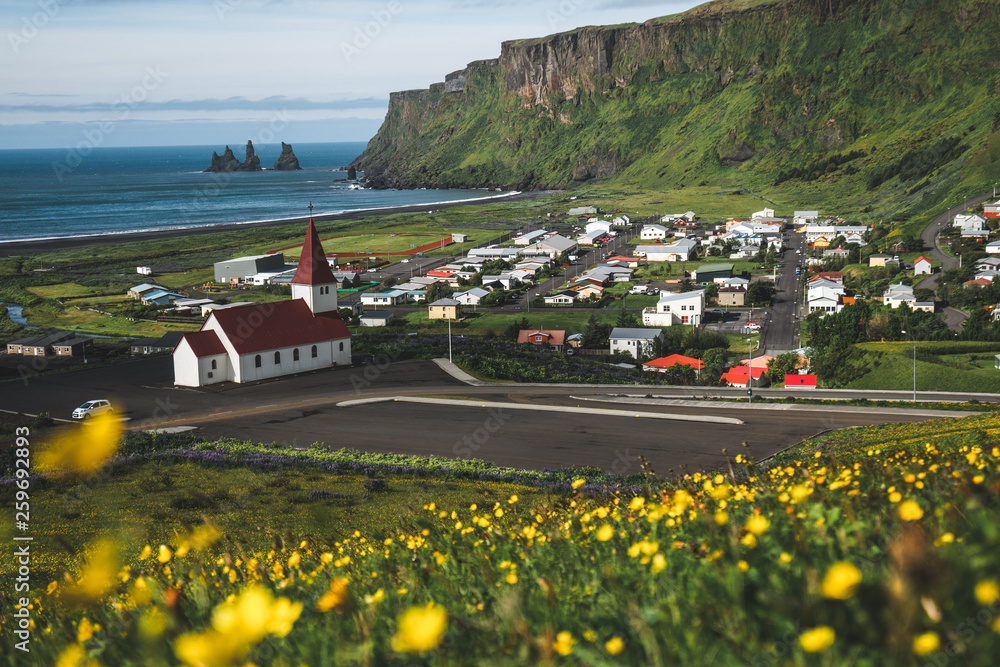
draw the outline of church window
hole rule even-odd
[[[318,356],[318,350],[316,345],[313,345],[311,349],[311,354],[312,358],[317,358]]]
[[[345,343],[341,342],[339,344],[339,351],[344,351],[344,344]]]
[[[281,362],[280,356],[280,352],[276,351],[274,354],[274,363],[276,364],[280,364]]]
[[[293,361],[299,361],[299,351],[296,347],[293,351]]]
[[[217,368],[217,360],[212,360],[211,363],[211,368],[212,370],[216,370]]]
[[[259,354],[255,356],[255,366],[256,368],[260,368],[262,366],[262,362],[261,355],[259,355]]]

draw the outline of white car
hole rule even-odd
[[[78,420],[85,420],[93,416],[108,413],[113,413],[114,411],[109,400],[103,399],[96,399],[88,401],[73,411],[72,418]]]
[[[403,259],[402,258],[401,263],[408,263],[411,261],[408,259]]]

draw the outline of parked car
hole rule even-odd
[[[756,330],[761,328],[761,325],[757,323],[752,321],[748,321],[744,326],[745,330],[746,329]]]
[[[87,402],[74,410],[72,414],[72,418],[78,420],[86,420],[91,417],[106,413],[113,413],[114,411],[109,400],[103,399],[94,399]]]

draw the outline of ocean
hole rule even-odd
[[[364,142],[292,144],[302,171],[270,171],[281,152],[280,144],[254,145],[265,172],[205,173],[214,150],[221,155],[226,145],[168,147],[94,148],[85,153],[64,149],[0,150],[0,242],[196,227],[307,216],[311,202],[314,215],[364,209],[413,205],[477,198],[495,194],[479,190],[384,190],[350,189],[346,171],[339,171],[364,150]],[[229,144],[238,160],[244,160],[245,144]]]

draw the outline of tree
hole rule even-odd
[[[490,307],[503,305],[507,299],[507,292],[501,289],[496,289],[488,294],[480,300],[481,305]]]
[[[746,295],[747,299],[751,305],[768,305],[770,302],[775,290],[774,284],[768,280],[758,280],[751,283],[748,288]]]
[[[767,365],[767,374],[771,376],[773,381],[777,381],[784,378],[785,374],[792,374],[796,372],[800,358],[798,352],[786,352],[770,360]]]
[[[597,349],[609,347],[610,334],[613,327],[609,324],[603,323],[599,321],[596,314],[591,314],[583,335],[582,346],[589,349]]]
[[[616,327],[621,328],[636,328],[641,326],[641,322],[635,314],[624,310],[620,312],[616,322]]]
[[[506,327],[502,334],[502,338],[509,340],[516,341],[521,330],[525,330],[530,328],[530,325],[528,321],[525,317],[521,317],[520,320],[514,320]]]

